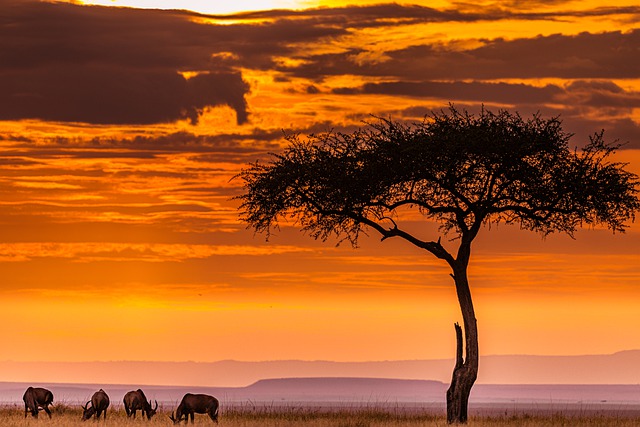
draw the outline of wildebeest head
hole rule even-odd
[[[146,409],[146,413],[148,420],[152,420],[150,419],[156,414],[158,406],[157,399],[155,402],[155,407],[152,408],[151,401],[149,399],[148,406]]]
[[[170,417],[169,415],[169,417],[173,423],[173,424],[177,424],[182,420],[183,416],[183,415],[178,408],[178,416],[174,416],[174,415],[173,411]],[[185,414],[185,419],[187,418]]]
[[[89,419],[94,415],[96,411],[92,404],[91,406],[91,401],[89,401],[84,405],[82,405],[83,412],[82,417],[82,421],[85,421]]]

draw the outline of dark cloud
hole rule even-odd
[[[451,21],[462,22],[478,20],[478,14],[466,14],[454,9],[442,10],[416,5],[401,5],[394,3],[364,6],[351,6],[298,10],[272,10],[243,13],[220,18],[234,20],[239,18],[260,20],[271,19],[278,21],[304,21],[307,26],[311,25],[316,27],[365,28],[393,24],[410,24],[422,22],[447,22]]]
[[[17,1],[0,8],[0,98],[4,100],[0,107],[0,119],[36,118],[46,120],[82,122],[105,124],[144,124],[173,121],[187,118],[196,123],[201,110],[208,106],[228,105],[236,111],[238,123],[245,123],[249,115],[244,95],[250,90],[239,72],[233,70],[233,62],[225,57],[213,57],[213,53],[220,51],[219,40],[223,38],[219,27],[199,25],[190,21],[187,13],[81,6],[68,4]],[[197,76],[187,80],[178,72],[198,72]]]
[[[121,158],[154,159],[166,154],[192,152],[195,159],[216,159],[220,161],[244,163],[259,153],[278,150],[283,137],[283,131],[265,131],[255,128],[254,131],[246,134],[220,133],[213,135],[198,135],[184,131],[163,135],[153,136],[117,137],[97,137],[85,139],[77,137],[72,138],[58,137],[41,139],[47,143],[36,146],[29,140],[20,144],[14,142],[11,149],[5,149],[0,156],[7,164],[17,162],[26,157],[45,159],[63,156],[70,159],[95,158]]]
[[[640,29],[628,33],[612,32],[597,34],[586,33],[570,36],[557,34],[549,36],[511,40],[496,39],[483,41],[484,45],[477,48],[463,50],[428,44],[417,45],[385,52],[386,60],[374,63],[356,64],[352,59],[363,50],[354,48],[349,51],[333,54],[312,55],[306,58],[306,62],[296,67],[283,67],[282,71],[298,76],[317,80],[327,76],[350,74],[384,77],[393,77],[405,80],[420,81],[436,79],[440,80],[525,78],[547,78],[551,77],[575,79],[636,78],[640,75],[640,61],[630,60],[638,55],[637,48],[640,44]]]
[[[444,99],[467,102],[471,101],[504,104],[532,104],[536,105],[553,104],[564,104],[574,108],[579,106],[596,109],[611,108],[618,111],[626,110],[630,113],[632,108],[640,108],[640,92],[630,91],[625,90],[613,82],[600,80],[588,81],[577,80],[569,83],[565,86],[547,85],[541,87],[524,84],[516,84],[500,82],[436,82],[432,81],[422,82],[406,82],[400,81],[376,83],[368,83],[358,87],[340,88],[334,89],[333,93],[346,95],[361,94],[378,94],[439,99]]]
[[[574,36],[556,35],[509,41],[495,40],[488,43],[484,46],[466,53],[475,59],[480,67],[477,71],[477,79],[492,76],[496,78],[518,77],[523,78],[554,77],[575,79],[592,78],[636,78],[640,73],[640,62],[629,60],[637,55],[637,47],[640,43],[640,29],[627,33],[618,31],[597,34],[583,33]]]
[[[613,108],[617,110],[626,109],[630,112],[634,108],[640,108],[640,92],[632,91],[626,91],[615,83],[608,81],[574,81],[567,85],[566,90],[565,102],[570,105],[583,105],[598,109],[607,108]]]
[[[364,28],[400,24],[409,24],[433,22],[471,22],[509,19],[514,20],[564,20],[571,17],[635,15],[640,14],[640,6],[615,6],[578,10],[558,10],[550,12],[540,12],[543,6],[569,4],[576,0],[501,0],[475,3],[455,2],[447,9],[436,9],[418,5],[390,3],[374,5],[360,6],[352,5],[341,7],[295,10],[271,10],[251,12],[217,17],[222,20],[252,19],[259,20],[271,19],[278,20],[304,21],[308,25],[330,27],[338,26],[342,28]]]
[[[497,1],[484,2],[488,4],[483,4],[483,6],[489,6],[506,8],[511,9],[524,9],[539,8],[542,6],[558,5],[562,5],[570,3],[575,0],[501,0],[496,2]],[[458,6],[460,5],[471,6],[472,4],[468,3],[458,2],[454,2],[453,4]],[[473,4],[477,6],[477,2]]]
[[[0,118],[7,120],[29,118],[53,121],[83,122],[101,124],[148,124],[162,122],[171,122],[181,119],[189,119],[194,123],[198,121],[199,114],[206,106],[229,105],[236,111],[238,124],[247,122],[247,108],[244,95],[249,88],[239,73],[212,73],[202,74],[188,80],[176,72],[149,70],[132,70],[110,66],[84,66],[68,67],[57,64],[38,68],[19,71],[0,71],[0,97],[5,101],[0,104]]]
[[[549,85],[542,87],[535,87],[523,84],[468,82],[384,82],[382,83],[368,83],[358,88],[337,88],[334,93],[349,94],[377,94],[394,95],[468,101],[478,101],[483,102],[487,100],[499,103],[514,103],[523,101],[539,103],[551,102],[555,96],[564,92],[559,86]]]
[[[489,19],[498,19],[498,17],[532,20],[545,19],[549,20],[564,19],[574,17],[636,14],[640,13],[640,7],[636,6],[612,6],[578,10],[566,9],[559,8],[565,6],[570,7],[576,0],[508,0],[486,1],[481,0],[476,2],[468,2],[456,1],[451,3],[453,8],[467,15],[472,15],[483,16]],[[540,10],[548,10],[550,6],[554,6],[558,7],[554,11],[542,12]]]

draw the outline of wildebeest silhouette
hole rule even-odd
[[[152,407],[150,399],[148,402],[144,392],[140,389],[127,392],[123,399],[124,406],[127,417],[131,417],[135,418],[137,410],[141,410],[142,416],[146,416],[149,421],[156,413],[158,406],[157,400],[155,403],[155,407]]]
[[[103,391],[105,390],[101,389],[94,393],[90,401],[86,404],[82,406],[83,411],[82,420],[84,421],[89,419],[95,414],[98,420],[103,412],[104,414],[104,420],[106,420],[107,410],[110,403],[108,395]]]
[[[219,402],[215,397],[204,394],[196,394],[186,393],[176,410],[175,417],[173,412],[170,417],[174,424],[178,424],[183,418],[188,424],[188,418],[190,417],[191,422],[194,423],[194,413],[207,414],[214,422],[218,423],[218,416]]]
[[[52,392],[44,388],[40,388],[28,387],[23,396],[23,400],[25,404],[25,419],[29,411],[33,417],[37,418],[39,409],[42,408],[48,415],[51,419],[51,412],[48,407],[53,401],[53,396]]]

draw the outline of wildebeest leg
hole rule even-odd
[[[52,415],[50,409],[49,411],[48,405],[44,405],[43,408],[44,412],[45,411],[49,417],[50,418],[52,418]]]
[[[195,414],[196,413],[192,412],[190,414],[191,423],[193,424],[195,422],[194,420]]]

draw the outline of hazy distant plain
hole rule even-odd
[[[212,394],[221,401],[221,414],[230,413],[261,415],[274,413],[285,414],[301,412],[313,414],[325,413],[364,412],[371,411],[412,418],[423,416],[438,417],[445,413],[445,392],[447,384],[435,381],[351,378],[290,378],[260,381],[247,387],[189,387],[83,384],[36,384],[50,389],[54,394],[54,406],[64,411],[68,408],[79,409],[79,405],[87,401],[95,390],[103,387],[111,398],[112,410],[122,410],[122,398],[127,391],[142,387],[149,398],[158,401],[160,410],[167,412],[173,410],[186,392]],[[548,417],[554,415],[566,417],[598,417],[640,420],[640,385],[477,385],[472,392],[470,406],[470,415],[482,417]],[[0,401],[4,408],[22,408],[22,395],[28,384],[24,383],[0,383]]]

